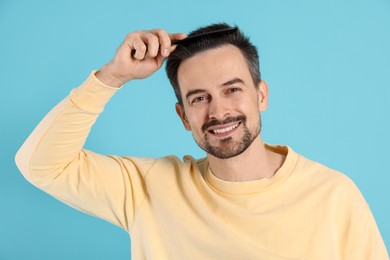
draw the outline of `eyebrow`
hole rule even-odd
[[[192,95],[200,93],[203,93],[207,91],[204,89],[196,89],[194,90],[189,91],[186,95],[186,99],[188,100],[188,98]]]
[[[238,83],[245,84],[243,80],[239,78],[235,78],[233,79],[221,84],[219,87],[225,87]],[[189,91],[186,95],[187,101],[190,96],[195,94],[207,92],[205,89],[196,89]]]
[[[220,85],[220,87],[224,87],[232,85],[238,83],[245,84],[243,80],[239,78],[235,78],[233,79],[228,81]]]

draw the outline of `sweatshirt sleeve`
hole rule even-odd
[[[343,254],[341,259],[372,260],[388,260],[389,258],[386,247],[383,240],[373,215],[369,207],[362,194],[354,182],[345,176],[343,178],[342,191],[337,198],[338,204],[337,202],[338,208],[336,208],[339,217],[338,220],[342,219],[342,225],[337,225],[340,229],[340,242]]]
[[[145,198],[144,177],[154,162],[154,159],[105,156],[83,149],[84,144],[92,127],[98,116],[103,110],[105,105],[118,89],[107,86],[98,80],[93,72],[85,82],[78,88],[73,90],[70,95],[61,102],[41,121],[16,154],[16,163],[20,171],[29,182],[67,204],[79,210],[106,220],[127,230],[131,227],[137,209]]]

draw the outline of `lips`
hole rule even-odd
[[[231,131],[239,126],[241,122],[235,122],[235,123],[227,125],[218,126],[212,127],[208,129],[208,132],[215,134],[223,134]]]
[[[242,115],[241,115],[234,117],[230,117],[223,120],[222,121],[214,119],[207,122],[203,124],[202,129],[201,127],[202,132],[209,132],[215,134],[231,131],[238,127],[241,123],[245,124],[246,120],[246,116]],[[234,127],[230,129],[229,130],[230,127]]]

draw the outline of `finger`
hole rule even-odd
[[[183,33],[173,33],[175,34],[170,34],[170,38],[172,42],[179,40],[179,41],[184,39],[187,38],[187,35]],[[174,44],[172,44],[170,48],[170,52],[172,52],[176,49],[177,45],[176,43]]]
[[[148,57],[153,58],[157,56],[159,52],[159,40],[157,36],[151,33],[147,33],[142,36],[142,40],[146,43],[147,47],[146,57]]]
[[[183,33],[172,33],[174,34],[169,34],[170,39],[171,41],[178,40],[182,40],[188,37],[187,36],[187,35]]]
[[[160,54],[165,57],[167,57],[168,56],[170,52],[169,50],[171,45],[171,41],[169,35],[165,30],[161,29],[156,29],[152,31],[158,37],[160,46]]]
[[[159,54],[156,58],[157,64],[158,64],[158,68],[160,68],[162,65],[164,61],[167,57],[160,55]]]
[[[135,38],[129,43],[129,47],[133,50],[135,50],[131,53],[135,53],[133,55],[133,58],[140,60],[142,60],[144,59],[146,54],[147,48],[146,44],[141,39],[137,37],[138,38]]]

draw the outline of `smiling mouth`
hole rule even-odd
[[[241,123],[242,122],[238,122],[233,125],[228,126],[224,128],[222,128],[212,129],[207,132],[209,132],[216,135],[224,134],[230,132],[238,127]]]

